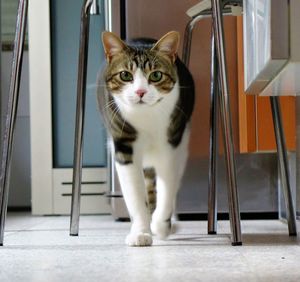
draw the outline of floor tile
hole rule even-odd
[[[0,250],[0,281],[50,281],[127,281],[131,282],[140,281],[166,282],[171,281],[294,281],[300,281],[300,249],[299,238],[293,238],[288,236],[286,224],[278,220],[264,221],[242,221],[243,241],[243,246],[232,247],[230,239],[230,226],[228,221],[219,221],[218,226],[218,235],[206,235],[207,222],[203,221],[192,221],[176,222],[177,230],[168,240],[162,241],[154,239],[153,247],[136,248],[128,247],[123,243],[131,223],[123,222],[115,222],[111,216],[80,216],[80,237],[69,236],[69,217],[63,216],[36,217],[26,213],[11,213],[8,217],[5,235],[5,244]]]

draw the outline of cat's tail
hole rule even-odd
[[[153,168],[146,168],[145,170],[144,168],[145,183],[147,195],[147,203],[151,214],[153,214],[154,211],[156,207],[156,176],[155,169]]]

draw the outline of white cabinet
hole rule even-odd
[[[29,57],[30,91],[31,139],[31,159],[32,181],[32,210],[33,214],[69,214],[71,206],[72,167],[63,167],[56,164],[54,167],[56,150],[55,145],[53,141],[55,132],[54,116],[53,93],[54,65],[51,55],[53,55],[51,48],[52,44],[51,39],[50,8],[54,1],[44,0],[31,0],[29,7]],[[98,167],[92,168],[83,168],[83,179],[81,205],[81,213],[110,213],[110,205],[104,193],[108,191],[107,176],[107,167]],[[58,2],[69,6],[68,14],[75,6],[81,6],[82,1],[76,0],[76,4],[72,1]],[[77,72],[77,67],[78,59],[74,60],[67,67]],[[71,98],[76,100],[76,87],[72,93],[67,93]],[[99,144],[99,151],[105,151],[106,144]],[[70,144],[75,135],[71,134],[66,137]],[[58,26],[65,32],[69,32],[65,25]],[[96,119],[95,126],[101,126],[100,121]],[[76,85],[77,76],[70,81]],[[79,36],[73,38],[74,42],[79,42]],[[68,126],[76,125],[70,119]],[[72,146],[67,146],[66,150],[73,151]],[[60,120],[58,122],[66,123],[66,121]],[[79,25],[80,17],[78,17],[78,27]],[[74,121],[75,119],[75,108],[74,110]],[[68,161],[72,163],[72,159]]]
[[[299,13],[300,7],[300,0],[282,0],[278,1],[264,0],[244,0],[244,47],[245,69],[245,85],[246,93],[253,94],[260,94],[264,96],[276,96],[280,95],[291,96],[300,95],[300,31],[299,27],[300,23]]]

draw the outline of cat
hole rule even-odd
[[[106,90],[98,93],[100,108],[107,129],[112,138],[112,147],[115,157],[115,164],[125,202],[131,219],[131,229],[126,239],[126,244],[130,246],[152,246],[152,234],[164,239],[171,233],[171,219],[175,206],[176,197],[184,171],[188,155],[188,148],[190,128],[190,121],[194,104],[194,84],[192,76],[186,67],[177,57],[179,42],[179,33],[174,31],[168,33],[159,40],[147,39],[136,39],[127,44],[113,33],[105,31],[101,35],[106,58],[106,64],[103,76]]]

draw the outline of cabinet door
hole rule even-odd
[[[276,151],[276,145],[269,97],[265,97],[253,96],[248,94],[246,95],[244,91],[244,72],[243,49],[243,24],[242,17],[237,17],[237,39],[238,59],[238,93],[239,115],[239,135],[240,153],[254,152]],[[295,136],[295,97],[280,97],[280,103],[284,130],[286,139],[286,143],[288,150],[295,150],[296,143]]]
[[[52,0],[45,1],[31,0],[29,7],[30,85],[31,143],[32,193],[32,214],[69,214],[71,206],[72,172],[75,124],[75,113],[77,90],[77,80],[79,45],[80,17],[83,0]],[[96,95],[96,87],[97,75],[101,65],[105,61],[100,36],[104,26],[103,0],[101,4],[101,14],[90,17],[90,31],[85,120],[83,160],[84,166],[82,173],[81,213],[110,213],[110,206],[105,196],[109,188],[107,182],[106,153],[106,138],[105,131],[98,109]]]

